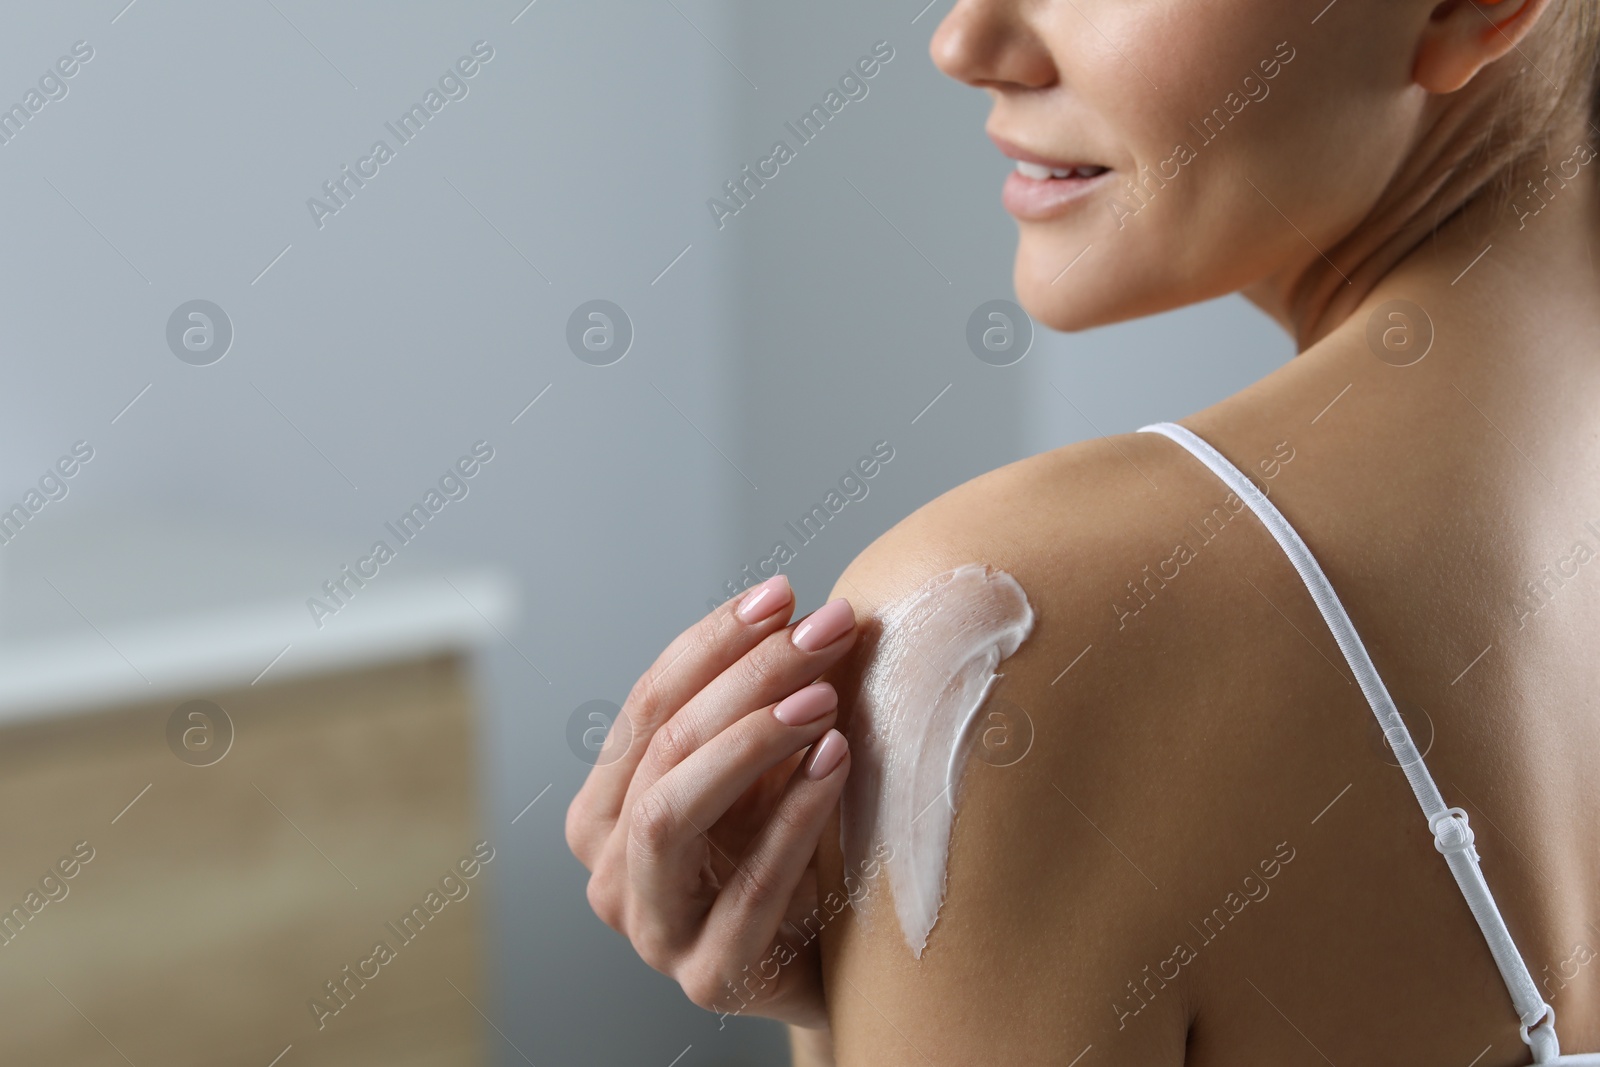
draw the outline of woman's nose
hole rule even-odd
[[[1032,6],[1027,0],[959,0],[947,15],[930,41],[930,55],[940,70],[949,76],[976,87],[999,90],[1046,87],[1057,80],[1056,66],[1048,48],[1030,23],[1026,9]]]

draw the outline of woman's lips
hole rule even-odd
[[[1073,168],[1069,177],[1035,178],[1014,170],[1007,178],[1002,191],[1002,203],[1007,212],[1024,221],[1036,222],[1049,220],[1060,216],[1109,180],[1114,171],[1105,168],[1092,176],[1083,176],[1086,168]]]
[[[1022,148],[991,133],[992,139],[1003,154],[1016,161],[1016,169],[1008,177],[1003,189],[1002,202],[1008,212],[1025,221],[1042,221],[1057,217],[1104,182],[1112,171],[1104,166],[1084,162],[1053,160]]]

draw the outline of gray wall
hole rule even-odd
[[[75,439],[92,438],[102,457],[68,502],[87,511],[139,509],[180,521],[199,515],[327,543],[338,560],[478,437],[500,451],[466,503],[404,567],[492,561],[517,576],[525,614],[483,661],[485,822],[500,837],[490,1014],[534,1063],[660,1063],[703,1064],[782,1061],[777,1028],[749,1020],[721,1031],[586,910],[583,872],[564,847],[561,814],[585,772],[564,742],[568,715],[587,699],[619,700],[656,652],[752,563],[878,439],[896,456],[791,564],[804,610],[818,604],[842,566],[871,539],[928,498],[995,465],[1096,432],[1048,387],[1053,381],[1106,433],[1185,413],[1233,391],[1289,354],[1289,345],[1237,299],[1072,338],[1042,337],[1019,365],[989,367],[966,348],[966,320],[978,303],[1009,296],[1013,225],[997,204],[1005,165],[981,132],[987,99],[933,70],[926,43],[948,3],[867,5],[658,0],[351,3],[110,0],[8,10],[0,37],[0,98],[18,97],[73,41],[88,40],[96,55],[0,154],[7,252],[1,259],[0,487],[8,500]],[[315,226],[305,203],[480,38],[496,57],[336,215]],[[880,39],[896,57],[721,230],[704,202],[777,139]],[[237,329],[232,351],[211,367],[186,366],[168,350],[163,331],[174,307],[197,296],[221,304]],[[568,314],[597,296],[623,306],[637,331],[628,356],[608,368],[584,365],[564,345]],[[552,791],[513,827],[509,820],[549,783]],[[523,1060],[491,1034],[502,1064]]]

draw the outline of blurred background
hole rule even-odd
[[[802,613],[819,605],[844,564],[882,532],[940,492],[1016,458],[1200,409],[1291,357],[1291,342],[1238,297],[1075,336],[1036,331],[1009,302],[1014,225],[998,204],[1007,164],[982,133],[988,98],[937,73],[926,46],[952,0],[787,5],[759,0],[525,0],[316,4],[308,0],[68,0],[6,9],[0,41],[0,233],[0,802],[0,1062],[96,1064],[773,1064],[787,1062],[781,1027],[702,1013],[590,913],[562,821],[617,703],[668,640],[756,577],[782,541]],[[875,447],[893,459],[803,541],[798,524]],[[792,153],[763,184],[750,179],[781,140]]]

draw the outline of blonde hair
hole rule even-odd
[[[1575,146],[1557,141],[1569,133],[1575,120],[1583,121],[1583,140],[1599,147],[1600,136],[1600,0],[1553,0],[1531,32],[1501,61],[1508,69],[1496,90],[1501,97],[1477,144],[1476,161],[1494,172],[1486,192],[1497,201],[1496,216],[1521,192],[1520,186],[1555,153],[1566,155]]]
[[[1577,83],[1588,91],[1588,121],[1591,128],[1600,127],[1600,0],[1570,0],[1564,6],[1568,19],[1574,24],[1570,35],[1577,53],[1569,70],[1575,71],[1582,80]]]
[[[1557,114],[1579,98],[1585,103],[1584,114],[1591,129],[1600,123],[1600,94],[1597,79],[1600,75],[1600,0],[1553,0],[1552,8],[1546,12],[1531,36],[1543,38],[1534,46],[1550,57],[1551,66],[1545,68],[1545,75],[1556,80],[1559,88],[1550,104],[1551,115]],[[1537,72],[1529,71],[1530,78],[1537,78],[1546,94],[1550,89],[1549,82]]]

